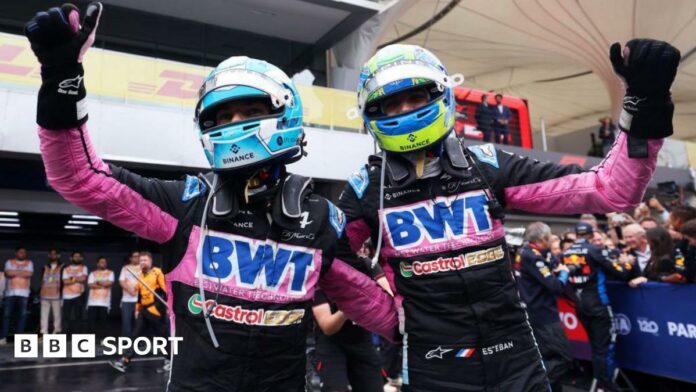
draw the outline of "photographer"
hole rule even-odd
[[[562,264],[557,265],[556,261],[550,253],[551,233],[549,226],[541,222],[533,222],[527,228],[525,234],[525,245],[521,248],[516,265],[518,276],[517,280],[520,296],[527,309],[528,316],[542,356],[553,391],[562,391],[561,381],[572,369],[572,358],[569,352],[568,343],[558,316],[556,297],[562,294],[565,290],[569,275],[568,268]]]

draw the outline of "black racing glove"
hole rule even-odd
[[[633,39],[628,42],[623,51],[619,43],[614,43],[610,48],[610,59],[616,73],[625,81],[626,91],[623,103],[623,109],[619,121],[620,128],[631,136],[640,139],[659,139],[667,137],[673,134],[672,120],[674,109],[674,105],[671,99],[670,87],[675,78],[680,59],[680,51],[667,42],[648,39]]]
[[[84,74],[82,59],[87,50],[93,44],[103,4],[96,2],[89,5],[80,27],[80,12],[74,5],[67,3],[36,14],[25,26],[25,34],[29,40],[33,51],[41,65],[42,84],[38,94],[37,115],[37,124],[48,129],[61,129],[75,127],[87,122],[86,92],[83,80]]]

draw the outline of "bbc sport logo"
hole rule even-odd
[[[14,354],[16,358],[36,358],[40,356],[44,358],[68,358],[68,345],[70,345],[70,358],[95,358],[97,345],[95,334],[73,334],[69,344],[67,340],[67,334],[49,334],[43,335],[43,340],[40,345],[37,334],[16,334],[15,339]],[[122,355],[128,350],[132,348],[136,355],[178,355],[178,343],[182,341],[183,337],[139,337],[134,339],[127,337],[107,337],[102,342],[104,355]],[[167,352],[167,344],[170,343],[172,353]],[[39,349],[42,345],[41,355],[39,355]]]

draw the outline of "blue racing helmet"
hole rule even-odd
[[[207,158],[214,171],[249,171],[276,162],[291,163],[302,157],[302,146],[304,135],[302,124],[302,104],[298,91],[288,76],[277,67],[264,61],[241,56],[229,58],[218,65],[207,77],[199,91],[195,114],[195,121],[200,132],[200,138]],[[239,100],[255,100],[263,100],[270,105],[270,114],[242,121],[218,125],[216,121],[217,111],[226,103]]]

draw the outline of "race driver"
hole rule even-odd
[[[327,200],[313,193],[310,179],[287,173],[284,166],[303,156],[302,104],[297,90],[285,73],[269,63],[245,57],[230,57],[211,72],[201,88],[195,114],[204,150],[214,172],[176,182],[145,178],[99,159],[87,133],[86,95],[82,59],[94,40],[103,5],[91,2],[81,25],[78,8],[68,3],[36,14],[24,30],[41,65],[42,84],[38,96],[37,118],[41,152],[49,184],[68,201],[124,229],[162,245],[169,308],[174,315],[170,330],[182,339],[170,373],[168,391],[209,391],[252,392],[305,390],[305,345],[315,287],[320,284],[324,292],[348,317],[364,327],[392,338],[397,324],[393,300],[375,282],[334,257],[335,244],[344,233],[344,214]]]
[[[377,255],[392,285],[403,316],[403,387],[405,391],[539,391],[549,389],[546,374],[511,274],[502,221],[504,208],[540,213],[572,214],[623,211],[639,203],[655,168],[657,155],[664,138],[672,134],[673,105],[669,91],[681,54],[666,42],[641,39],[629,41],[624,49],[617,43],[611,46],[610,59],[618,75],[626,80],[627,88],[620,124],[623,129],[606,158],[590,171],[575,165],[543,163],[487,145],[463,147],[457,139],[451,137],[454,120],[454,88],[462,77],[449,75],[440,60],[426,49],[413,45],[393,44],[380,49],[363,67],[358,86],[358,105],[365,127],[382,150],[350,177],[337,205],[346,213],[350,249],[341,249],[340,256],[346,258],[369,236],[378,247]],[[630,158],[626,147],[630,134],[632,150]]]

